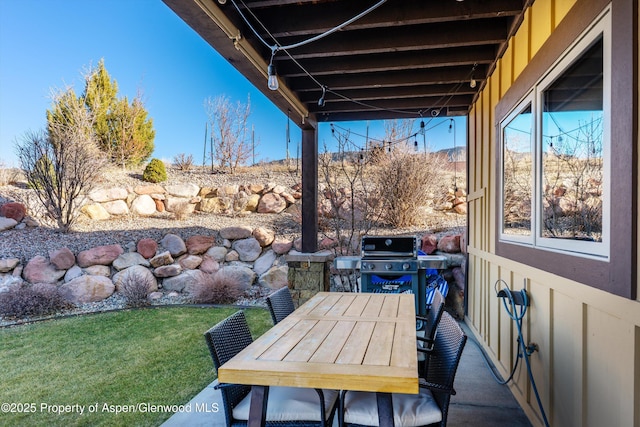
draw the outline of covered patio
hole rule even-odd
[[[522,329],[527,344],[536,343],[531,366],[551,425],[640,425],[640,411],[637,404],[640,393],[640,316],[638,290],[638,183],[639,59],[638,26],[640,11],[636,0],[511,0],[416,2],[407,0],[358,2],[326,0],[163,0],[170,8],[300,127],[302,134],[302,252],[310,254],[317,252],[318,127],[320,123],[383,119],[411,119],[421,122],[433,117],[467,116],[467,259],[465,323],[470,336],[477,340],[504,376],[518,357],[515,351],[516,334],[509,318],[502,313],[495,286],[526,290],[532,307]],[[505,237],[503,220],[506,177],[503,162],[506,122],[515,113],[536,118],[525,133],[530,136],[531,171],[541,171],[550,134],[543,131],[541,114],[592,110],[602,117],[604,131],[598,141],[606,149],[596,156],[605,166],[598,193],[604,238],[590,241],[573,238],[541,240],[540,219],[545,215],[542,179],[532,173],[525,186],[532,196],[524,207],[529,216],[528,241]],[[493,379],[477,380],[487,369],[464,370],[481,360],[476,345],[467,344],[456,381],[460,393],[453,397],[449,425],[496,425],[516,425],[515,417],[491,418],[482,402]],[[506,391],[504,403],[494,406],[494,415],[524,413],[533,425],[543,425],[528,376],[522,371]],[[577,102],[544,105],[542,95],[567,75],[570,86],[558,86],[562,101],[583,101],[595,95],[599,101],[587,107]],[[595,65],[599,71],[583,73],[590,81],[577,81],[570,67],[586,58],[582,63]],[[472,399],[473,390],[483,390],[477,401]],[[600,54],[586,55],[596,45]]]
[[[317,252],[318,123],[329,122],[400,119],[426,120],[430,118],[467,115],[518,27],[530,0],[494,0],[479,2],[448,1],[427,4],[409,1],[338,2],[331,0],[277,1],[244,0],[163,0],[166,4],[268,98],[302,130],[302,253]]]

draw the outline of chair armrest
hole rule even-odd
[[[425,388],[436,391],[448,393],[452,395],[456,395],[456,391],[454,389],[440,384],[429,382],[421,378],[419,383],[419,387],[421,388]]]

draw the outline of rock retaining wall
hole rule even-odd
[[[158,241],[146,237],[123,247],[118,244],[92,247],[74,254],[69,248],[62,247],[50,252],[47,257],[38,255],[23,264],[19,258],[0,258],[0,293],[25,284],[55,284],[67,300],[77,304],[104,300],[120,290],[122,284],[132,278],[146,282],[150,299],[158,298],[167,293],[183,294],[188,297],[197,295],[211,275],[223,274],[243,291],[257,285],[267,289],[277,289],[284,286],[292,286],[288,281],[288,267],[284,256],[300,250],[300,239],[294,241],[277,237],[273,230],[261,227],[236,226],[221,229],[217,235],[195,235],[183,240],[178,234],[167,234]],[[450,267],[443,274],[451,284],[448,301],[457,314],[461,314],[464,285],[464,254],[460,253],[464,246],[463,235],[453,235],[440,238],[434,235],[424,235],[422,239],[422,249],[429,254],[437,253],[447,255]]]

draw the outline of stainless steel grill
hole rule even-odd
[[[419,241],[418,237],[396,236],[365,236],[361,241],[361,257],[337,257],[334,262],[335,268],[339,270],[348,269],[359,269],[361,278],[361,292],[391,292],[395,293],[406,292],[415,294],[416,308],[416,313],[420,315],[426,315],[426,289],[427,285],[426,274],[427,269],[446,269],[447,259],[442,256],[419,255]]]

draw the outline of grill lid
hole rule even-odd
[[[405,257],[417,258],[418,250],[418,238],[414,236],[366,236],[362,238],[361,247],[361,255],[363,259],[372,258],[396,258]]]

